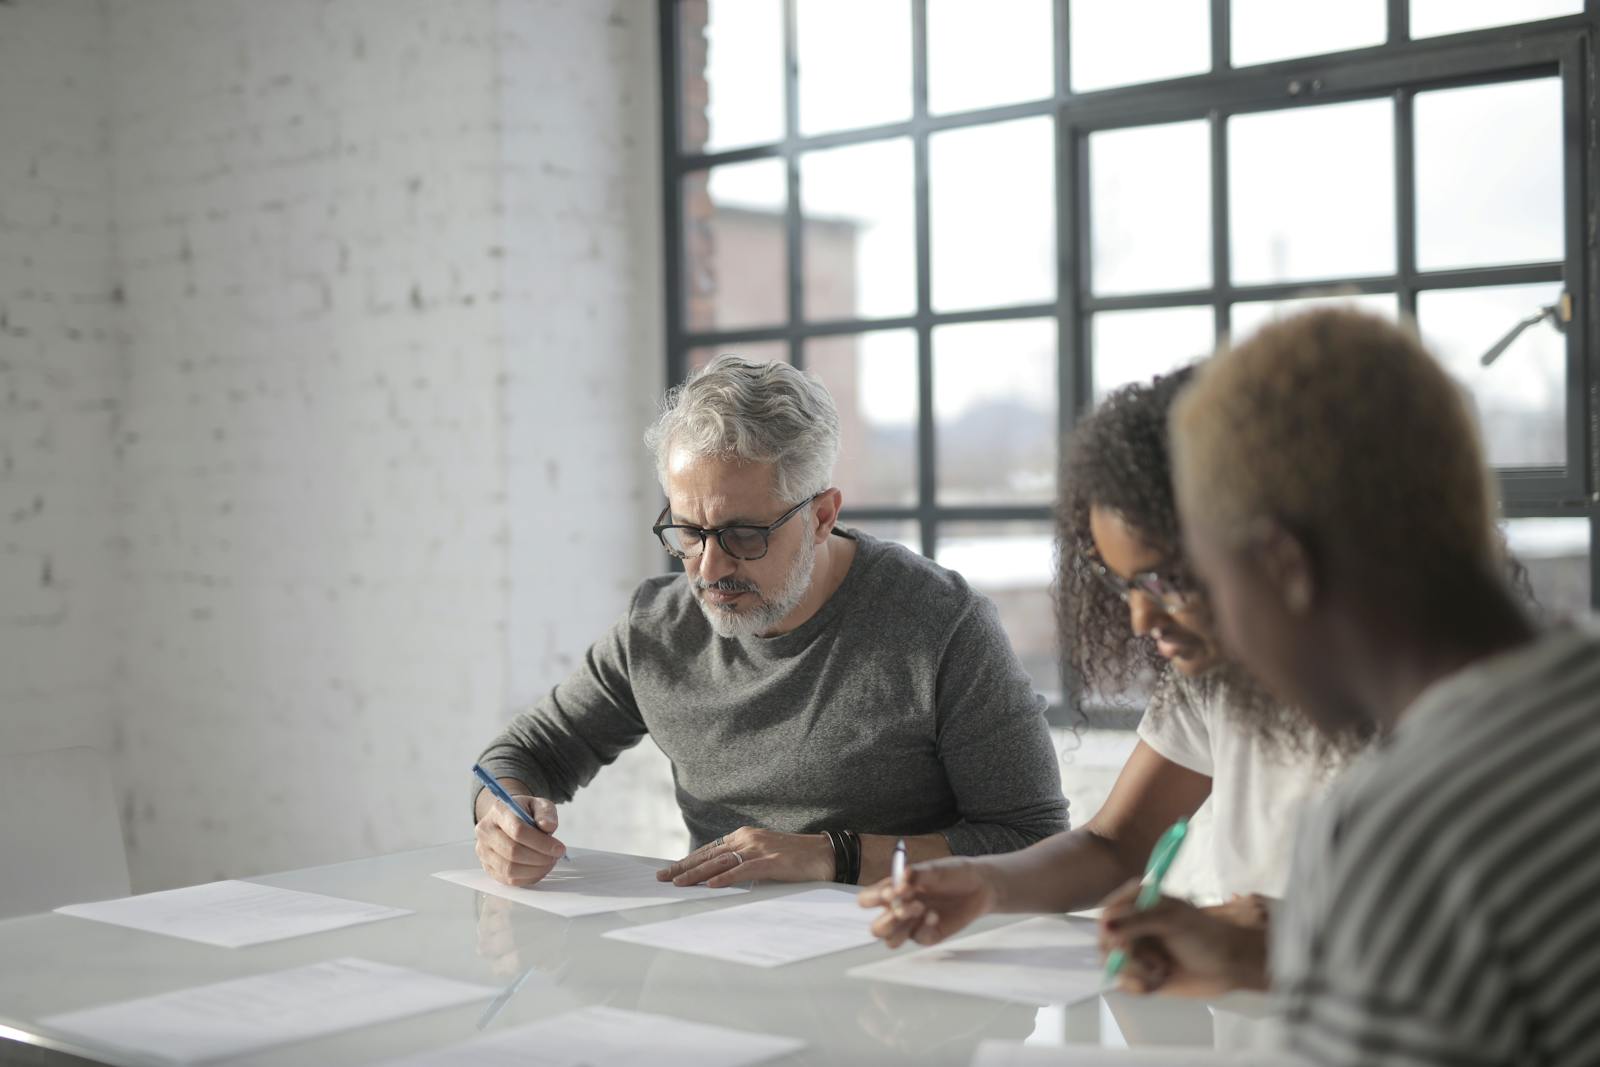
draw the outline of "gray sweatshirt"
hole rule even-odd
[[[859,546],[845,579],[816,615],[792,632],[769,638],[727,638],[715,634],[681,574],[652,578],[639,585],[624,616],[588,651],[582,666],[492,741],[479,760],[492,775],[522,780],[536,794],[564,803],[600,769],[648,733],[672,762],[678,802],[695,846],[748,824],[791,833],[834,828],[897,836],[941,832],[956,855],[1016,850],[1067,827],[1067,810],[1043,706],[1011,648],[991,601],[971,590],[962,577],[901,546],[851,531]]]

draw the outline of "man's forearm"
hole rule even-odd
[[[498,802],[496,797],[486,789],[480,788],[474,804],[475,821],[481,821],[491,805]],[[497,779],[500,785],[513,796],[526,795],[533,795],[529,787],[522,782],[516,779],[502,777]]]
[[[1087,828],[1057,834],[1020,851],[983,857],[979,862],[990,868],[997,896],[995,910],[1003,912],[1062,912],[1096,907],[1105,897],[1139,873],[1137,865],[1122,857],[1111,841]]]

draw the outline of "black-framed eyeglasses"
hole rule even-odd
[[[652,528],[668,553],[679,559],[695,558],[702,554],[708,537],[715,536],[722,550],[734,558],[746,561],[759,560],[767,554],[771,535],[817,497],[812,496],[798,503],[772,523],[765,526],[742,524],[708,528],[666,522],[670,514],[670,504],[661,512]]]
[[[1086,554],[1084,561],[1087,567],[1104,586],[1126,603],[1135,590],[1155,599],[1166,611],[1178,611],[1191,607],[1201,599],[1201,592],[1193,581],[1176,570],[1148,570],[1139,572],[1126,579],[1112,571],[1100,558]]]

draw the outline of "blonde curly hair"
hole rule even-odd
[[[1411,331],[1380,317],[1348,309],[1315,310],[1274,323],[1208,362],[1174,407],[1171,426],[1177,494],[1186,521],[1203,521],[1210,530],[1244,532],[1253,520],[1271,517],[1305,541],[1313,553],[1361,575],[1395,605],[1427,610],[1430,596],[1465,567],[1496,574],[1506,566],[1496,528],[1497,499],[1469,399]]]

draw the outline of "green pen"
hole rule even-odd
[[[1134,911],[1144,911],[1155,905],[1161,898],[1161,886],[1187,835],[1188,818],[1180,818],[1161,835],[1152,851],[1134,903]],[[1107,957],[1104,981],[1107,987],[1112,986],[1126,962],[1126,953],[1120,948],[1112,951]]]

